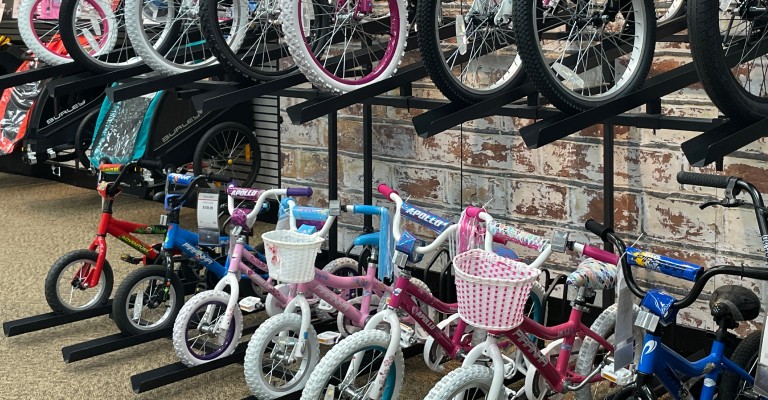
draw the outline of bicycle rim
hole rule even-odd
[[[632,86],[638,74],[644,74],[644,53],[647,47],[652,45],[646,37],[647,24],[651,23],[643,5],[643,0],[627,0],[615,2],[615,9],[609,9],[611,2],[607,0],[572,1],[564,0],[537,0],[532,17],[536,22],[536,38],[539,54],[549,65],[548,71],[556,80],[561,88],[582,101],[597,102],[616,96]],[[609,17],[615,11],[615,17]],[[608,16],[608,22],[602,22]]]
[[[499,24],[493,21],[502,4],[502,0],[473,1],[469,0],[437,1],[434,15],[436,28],[435,33],[438,44],[441,66],[453,85],[475,96],[491,95],[504,89],[522,72],[522,62],[518,56],[511,23],[508,19]],[[475,101],[483,99],[476,97]]]
[[[19,18],[27,18],[30,29],[29,35],[24,32],[20,32],[26,45],[43,61],[50,64],[60,64],[72,61],[61,42],[60,34],[59,7],[57,3],[51,0],[34,0],[27,15],[23,15],[26,10],[26,6],[21,8]],[[22,30],[21,24],[19,24],[20,31]]]
[[[766,74],[768,74],[768,58],[765,54],[768,47],[768,12],[765,8],[767,4],[763,1],[749,1],[735,3],[725,12],[718,12],[720,35],[722,39],[723,52],[726,58],[735,53],[740,53],[737,64],[729,70],[743,91],[752,101],[763,103],[768,102],[768,88],[766,84]],[[753,11],[762,7],[761,11]]]
[[[175,288],[171,285],[167,294],[164,292],[165,284],[164,279],[153,276],[149,276],[136,283],[128,292],[130,301],[126,302],[126,307],[125,311],[131,323],[137,328],[143,330],[150,330],[165,323],[173,314],[175,304],[176,294]],[[140,307],[138,314],[138,318],[135,318],[136,313],[136,307]]]
[[[225,318],[227,304],[217,301],[212,301],[201,304],[194,312],[187,325],[185,335],[186,345],[191,355],[200,360],[212,360],[217,358],[227,349],[234,338],[235,327],[233,320],[226,332],[213,333],[207,331],[213,329]],[[209,305],[213,307],[210,317],[210,321],[204,325],[200,323],[205,314],[206,309]]]
[[[59,276],[59,280],[56,287],[56,294],[60,302],[73,310],[78,310],[87,309],[93,306],[98,302],[106,288],[106,280],[104,271],[102,269],[98,284],[90,288],[84,288],[83,284],[95,270],[95,262],[91,260],[82,259],[72,262],[63,269]]]
[[[681,16],[685,11],[686,0],[657,0],[654,2],[654,6],[656,14],[657,23],[662,23],[675,18]]]
[[[136,64],[140,61],[132,50],[130,42],[125,32],[124,1],[119,0],[105,4],[92,0],[76,0],[74,6],[68,5],[75,8],[71,15],[71,20],[67,22],[73,27],[72,31],[74,38],[67,38],[68,52],[89,58],[89,61],[106,69]],[[111,7],[102,7],[107,4]]]
[[[400,36],[407,21],[401,17],[400,6],[397,0],[371,0],[371,11],[361,17],[356,15],[357,2],[353,0],[339,0],[330,4],[317,7],[307,0],[298,0],[298,31],[302,34],[304,47],[310,56],[310,61],[322,74],[324,78],[339,84],[360,86],[365,85],[390,74],[390,66],[396,66],[401,56],[398,52],[398,42],[406,39]],[[314,18],[309,18],[310,10],[314,10]]]

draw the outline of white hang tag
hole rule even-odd
[[[200,189],[197,201],[197,215],[199,242],[200,245],[220,245],[220,234],[218,217],[219,201],[219,191],[216,189]]]
[[[633,296],[625,282],[620,260],[618,265],[618,269],[616,290],[617,300],[616,317],[615,334],[614,369],[624,368],[634,361],[634,342],[633,327],[634,325],[632,307],[633,309]]]

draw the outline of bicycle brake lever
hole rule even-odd
[[[726,198],[720,201],[710,201],[699,205],[699,208],[702,210],[711,206],[720,206],[728,208],[740,207],[746,203],[745,201],[737,199],[732,199]]]

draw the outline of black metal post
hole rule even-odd
[[[337,146],[338,142],[337,119],[338,116],[336,111],[328,113],[328,200],[338,200],[338,155]],[[329,242],[328,261],[334,260],[337,256],[338,236],[337,222],[331,228],[329,235]]]
[[[603,223],[606,228],[613,228],[614,224],[614,134],[614,127],[610,124],[603,124],[603,193],[604,199],[603,206],[604,210]],[[603,306],[607,307],[615,302],[614,292],[610,289],[603,292]],[[603,248],[608,251],[613,251],[613,245],[606,241]]]
[[[364,204],[371,205],[373,201],[372,195],[373,185],[373,172],[372,157],[373,149],[372,138],[373,132],[372,123],[372,105],[366,101],[363,105],[363,176],[364,187],[363,200]],[[372,216],[364,215],[364,232],[373,232]]]

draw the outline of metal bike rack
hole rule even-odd
[[[108,302],[101,306],[92,309],[65,314],[56,314],[52,312],[28,317],[3,323],[3,329],[5,337],[10,337],[63,325],[111,313],[112,307],[112,302],[111,298]]]
[[[163,338],[171,337],[171,332],[167,330],[162,330],[136,335],[127,335],[120,333],[99,338],[72,345],[66,346],[61,349],[63,360],[66,364],[94,357]]]

